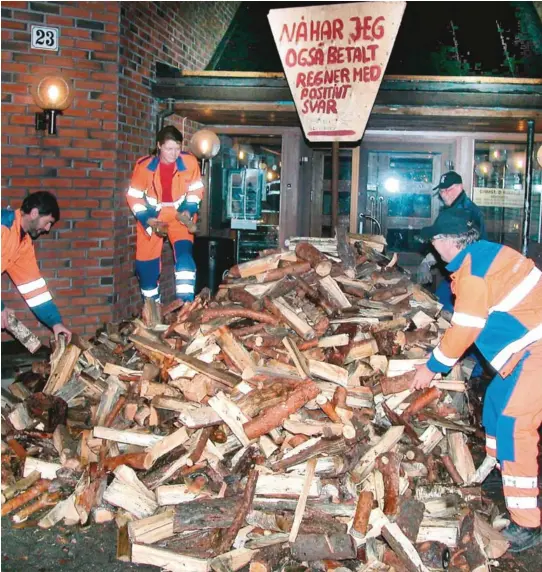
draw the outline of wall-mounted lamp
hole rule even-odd
[[[212,131],[203,129],[205,130],[200,130],[195,133],[190,140],[189,145],[189,149],[196,157],[202,161],[202,174],[205,174],[206,168],[206,162],[217,155],[220,149],[220,140],[216,134]]]
[[[492,174],[494,170],[493,164],[488,161],[484,161],[479,163],[475,166],[475,170],[476,174],[480,177],[490,177]]]
[[[38,78],[32,85],[31,91],[34,101],[43,111],[35,113],[35,127],[37,131],[43,130],[47,130],[50,135],[56,135],[56,118],[70,105],[73,98],[73,90],[70,82],[60,75],[51,75]]]

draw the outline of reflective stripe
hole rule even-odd
[[[186,294],[193,293],[194,291],[194,285],[186,284],[180,284],[176,286],[176,292],[180,294]]]
[[[147,290],[141,289],[142,295],[145,297],[149,298],[155,296],[157,296],[159,293],[159,289],[158,287],[156,288],[151,290]]]
[[[17,287],[20,293],[24,295],[43,287],[46,286],[45,280],[42,278],[22,285],[18,286]]]
[[[176,205],[176,203],[174,202],[162,202],[161,205],[163,207],[175,207]]]
[[[497,445],[496,440],[496,438],[492,437],[487,437],[486,435],[486,446],[491,449],[496,450]]]
[[[196,275],[196,272],[190,271],[178,271],[176,272],[175,273],[175,278],[179,280],[190,280],[195,279]]]
[[[147,210],[147,208],[145,205],[137,203],[137,204],[134,205],[132,211],[135,213],[143,212]]]
[[[500,302],[489,310],[490,313],[495,311],[506,312],[511,310],[525,299],[525,298],[534,288],[542,275],[542,272],[537,268],[533,268],[529,274]]]
[[[153,197],[147,196],[146,199],[148,203],[152,206],[156,206],[158,204],[158,200],[157,199]]]
[[[537,509],[537,497],[509,497],[505,497],[506,503],[507,508],[518,509]]]
[[[26,300],[28,306],[32,308],[40,305],[48,301],[52,300],[52,298],[51,294],[47,291],[43,293],[32,298]]]
[[[479,328],[480,329],[484,327],[486,323],[486,319],[459,312],[454,312],[451,322],[463,326]]]
[[[503,475],[502,477],[503,485],[506,486],[524,489],[537,489],[537,477],[517,477],[513,476]]]
[[[153,232],[152,228],[149,225],[146,229],[147,234],[150,236],[152,236]]]
[[[132,187],[130,187],[127,194],[132,197],[137,198],[143,198],[145,194],[144,192]]]
[[[434,356],[436,360],[445,365],[451,367],[457,362],[458,358],[450,358],[448,357],[441,351],[439,346],[438,346],[434,348],[433,352],[433,356]]]
[[[186,202],[192,204],[198,204],[202,201],[201,200],[197,195],[188,195],[186,198]]]
[[[200,180],[199,180],[192,183],[188,186],[188,191],[191,192],[204,188],[204,185],[202,181]]]
[[[542,323],[525,335],[507,346],[497,354],[497,355],[491,362],[491,364],[498,372],[513,354],[522,350],[529,345],[534,342],[542,339]]]

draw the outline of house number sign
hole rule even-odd
[[[32,26],[31,31],[31,48],[36,49],[52,51],[58,51],[59,41],[59,29],[55,27]]]

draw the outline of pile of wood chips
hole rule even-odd
[[[466,365],[454,367],[452,373],[425,391],[409,390],[415,364],[422,364],[449,324],[435,299],[377,249],[378,239],[353,236],[331,240],[291,239],[289,251],[263,252],[261,258],[233,267],[214,299],[204,289],[193,302],[160,308],[147,300],[142,319],[104,327],[91,342],[57,345],[49,363],[35,362],[31,371],[20,375],[2,400],[2,515],[9,515],[18,526],[72,525],[115,520],[118,526],[118,559],[154,565],[170,571],[277,571],[297,562],[297,570],[489,570],[489,562],[505,553],[507,544],[497,530],[507,524],[481,495],[480,484],[494,466],[487,460],[476,470],[467,442],[479,438],[478,431],[469,425],[464,381],[471,375]]]

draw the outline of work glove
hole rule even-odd
[[[431,270],[434,265],[436,264],[436,260],[433,254],[429,253],[422,261],[417,269],[416,278],[418,284],[429,284],[432,282],[433,278]]]

